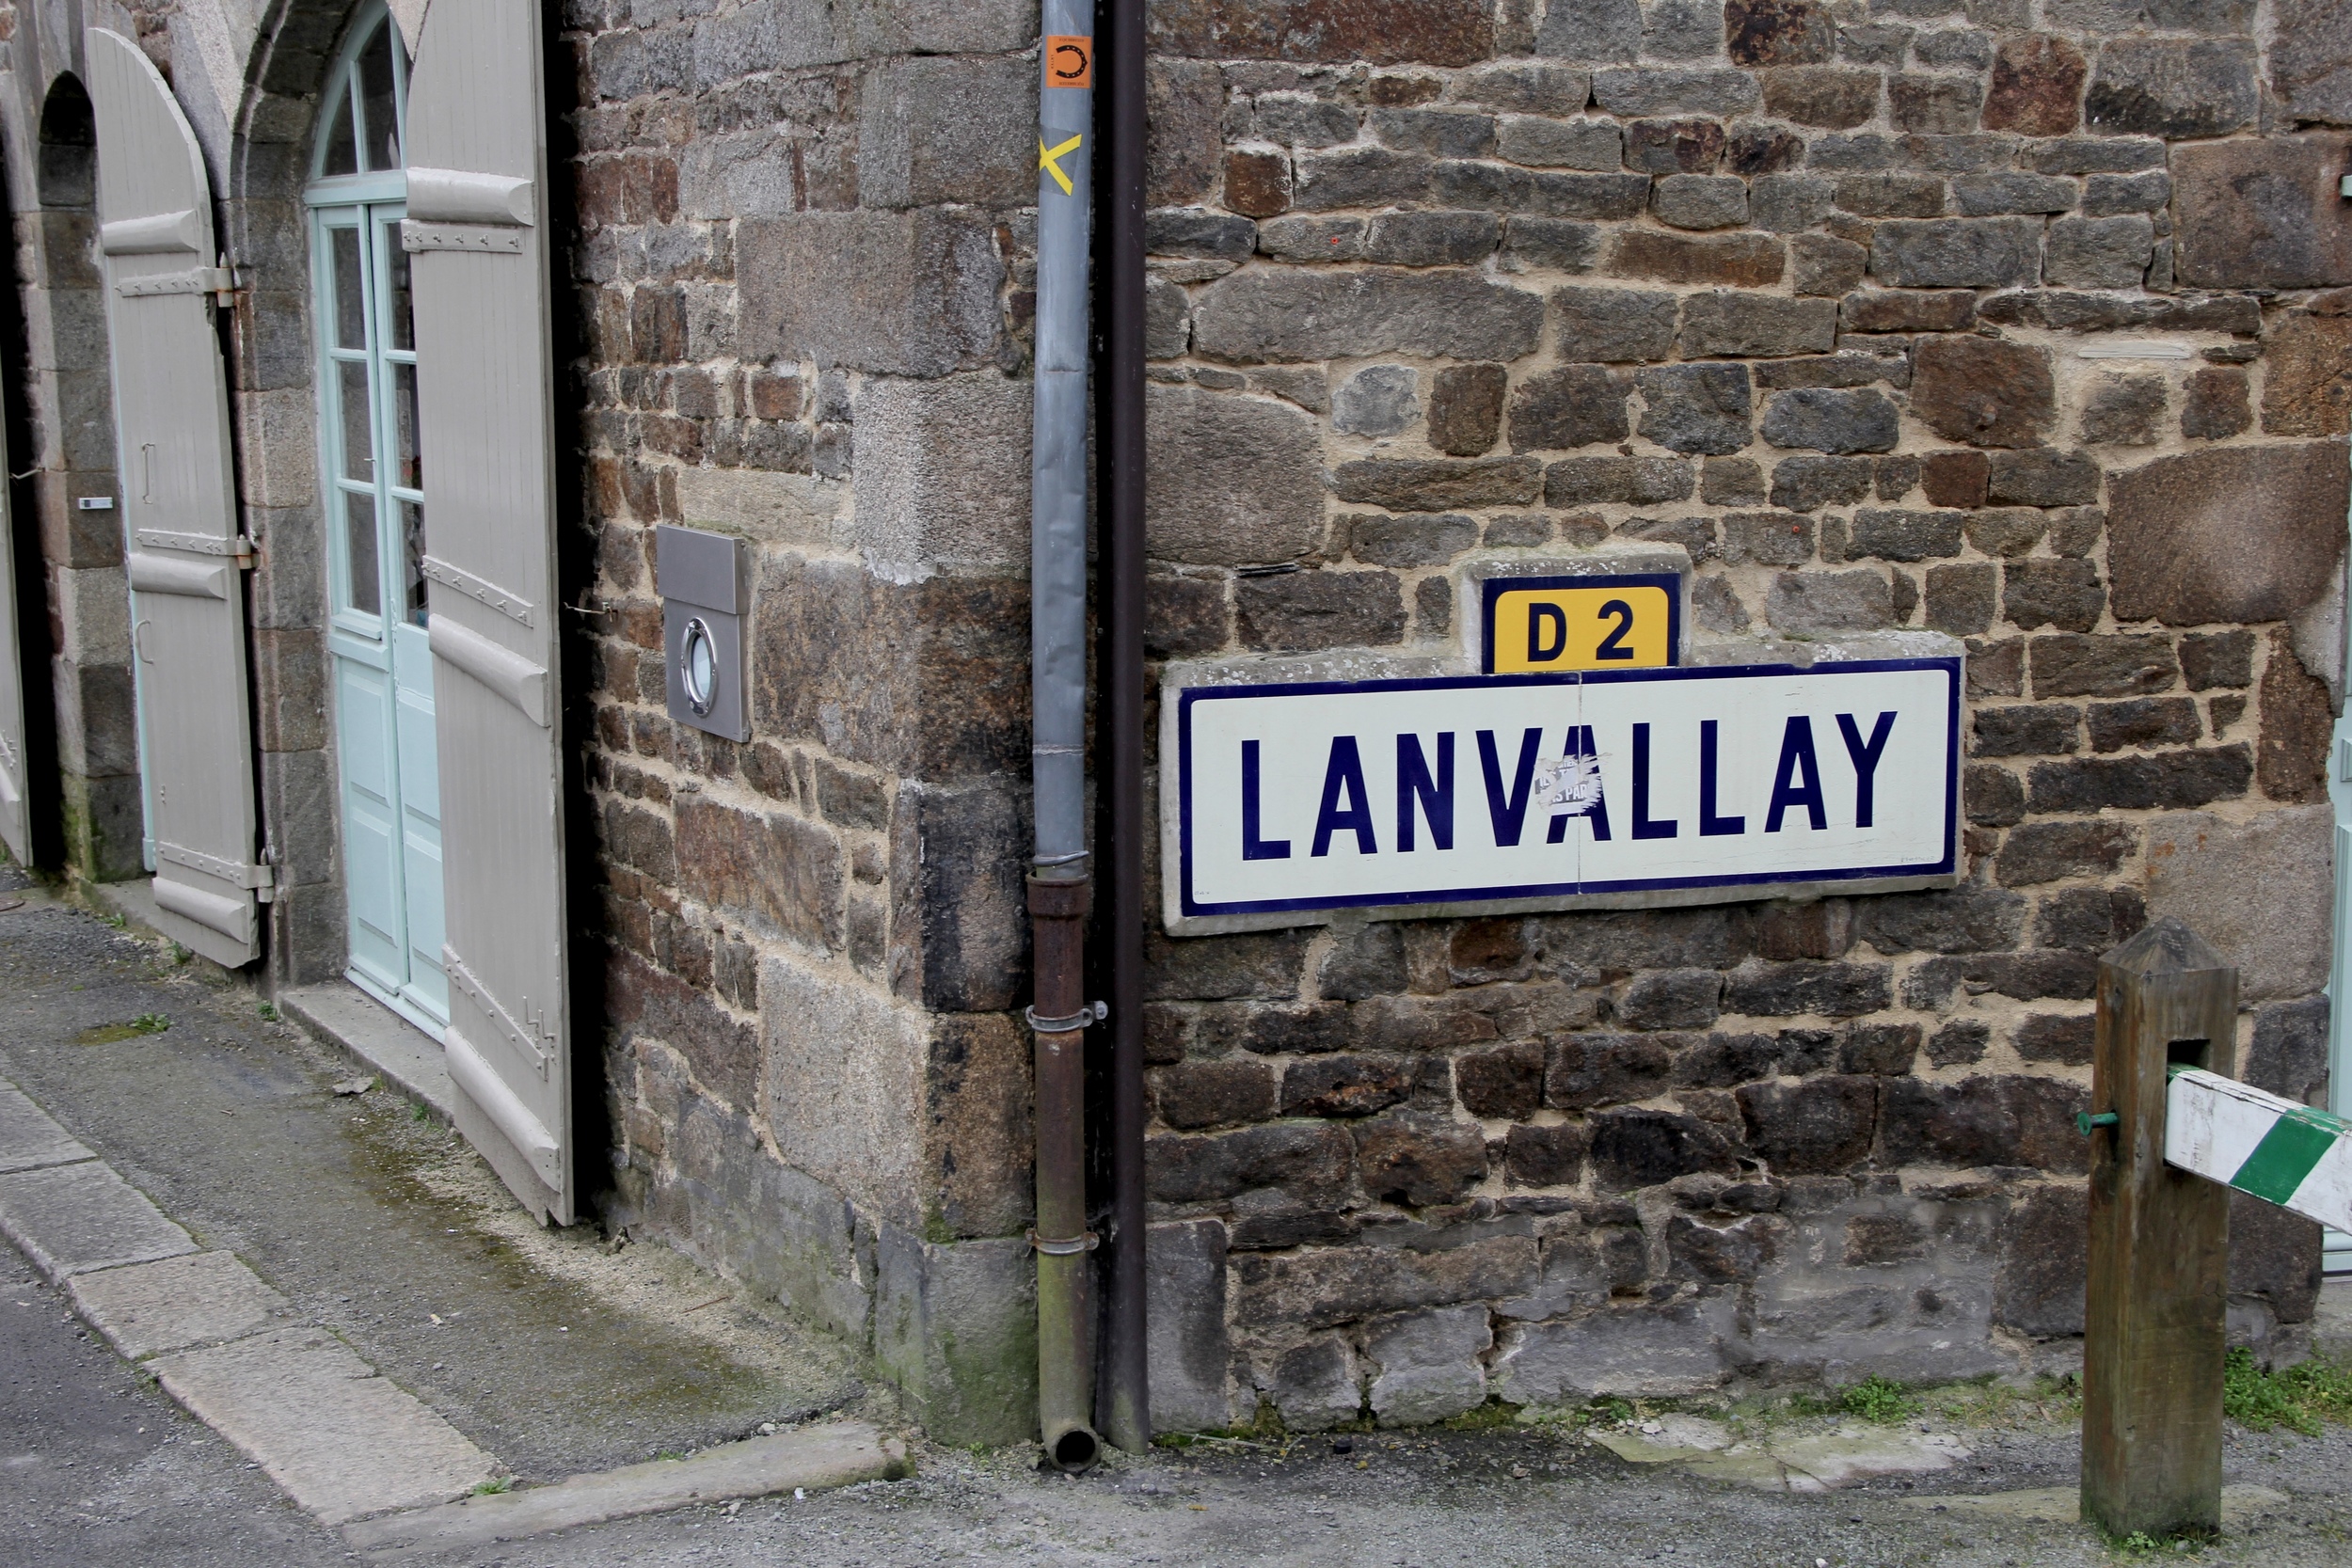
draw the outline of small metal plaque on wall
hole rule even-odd
[[[745,696],[749,668],[742,625],[749,598],[741,544],[732,537],[704,531],[665,525],[657,528],[657,588],[663,600],[668,716],[681,722],[739,742],[750,739]]]

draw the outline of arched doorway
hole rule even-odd
[[[374,2],[357,15],[327,79],[305,198],[310,224],[322,474],[348,927],[350,978],[437,1036],[448,1022],[448,983],[442,968],[443,888],[432,658],[427,638],[424,516],[408,258],[400,242],[406,193],[404,155],[408,60],[387,8]]]

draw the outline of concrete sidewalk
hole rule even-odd
[[[507,1494],[532,1510],[486,1508],[433,1525],[444,1544],[625,1515],[683,1499],[880,1476],[898,1465],[870,1424],[838,1421],[803,1437],[760,1435],[827,1415],[891,1415],[866,1394],[850,1350],[741,1298],[723,1282],[663,1249],[611,1243],[589,1229],[545,1232],[519,1213],[448,1127],[380,1087],[353,1092],[352,1069],[231,989],[209,989],[165,953],[27,890],[25,905],[0,917],[0,1231],[106,1340],[260,1465],[304,1509],[327,1525],[446,1502],[480,1488],[570,1478],[564,1487]]]

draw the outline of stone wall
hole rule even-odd
[[[578,194],[577,315],[586,548],[595,550],[588,773],[603,897],[618,1217],[672,1238],[867,1344],[940,1433],[1016,1440],[1029,1431],[1035,1334],[1023,1232],[1030,1217],[1024,847],[1027,830],[1026,386],[1021,270],[1034,189],[1035,8],[1022,4],[654,5],[573,0],[562,40],[577,68],[568,176]],[[667,520],[746,537],[755,564],[753,741],[739,746],[667,720],[652,527]]]
[[[1409,0],[1378,8],[1194,2],[1154,7],[1152,651],[1160,657],[1451,644],[1464,563],[1633,539],[1688,550],[1699,638],[1803,641],[1899,626],[1942,630],[1968,646],[1963,885],[1947,892],[1666,911],[1371,923],[1151,944],[1152,1161],[1164,1422],[1425,1420],[1476,1405],[1818,1378],[1941,1377],[2070,1365],[2081,1323],[2086,1103],[2096,957],[2158,913],[2182,915],[2245,967],[2245,1076],[2301,1099],[2322,1090],[2331,878],[2323,766],[2341,681],[2352,227],[2335,182],[2352,165],[2352,55],[2295,6],[1912,0],[1868,8],[1798,0]],[[2238,1214],[2234,1322],[2265,1344],[2312,1313],[2316,1228],[2247,1208]]]
[[[1375,923],[1150,943],[1155,1398],[1162,1425],[1433,1419],[1483,1401],[2064,1366],[2079,1325],[2084,1102],[2094,957],[2156,913],[2178,912],[2246,966],[2248,1077],[2302,1098],[2322,1090],[2330,863],[2322,767],[2339,685],[2352,242],[2333,185],[2347,166],[2348,70],[2315,5],[2119,7],[2093,0],[1836,7],[1584,0],[1187,0],[1152,8],[1152,657],[1447,645],[1464,563],[1631,539],[1688,552],[1701,638],[1797,641],[1910,626],[1968,640],[1967,882],[1950,892],[1665,911]],[[576,204],[564,392],[578,419],[588,838],[601,911],[614,1210],[863,1341],[949,1441],[1027,1433],[1025,925],[1027,360],[1036,15],[1025,3],[571,0],[561,16],[557,184]],[[736,532],[753,547],[753,741],[727,743],[666,720],[651,530],[663,520]],[[2240,1332],[2268,1343],[2311,1315],[2315,1238],[2265,1212],[2239,1216]],[[2157,341],[2187,358],[2085,356]]]

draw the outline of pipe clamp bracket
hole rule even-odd
[[[1033,1227],[1025,1232],[1026,1241],[1036,1251],[1051,1256],[1070,1256],[1080,1255],[1096,1249],[1100,1244],[1100,1237],[1090,1229],[1077,1237],[1061,1240],[1050,1240],[1040,1236]]]
[[[1083,1029],[1106,1018],[1109,1006],[1104,1002],[1095,1001],[1071,1016],[1056,1018],[1040,1018],[1033,1006],[1024,1006],[1023,1019],[1034,1032],[1043,1034],[1063,1033]]]

